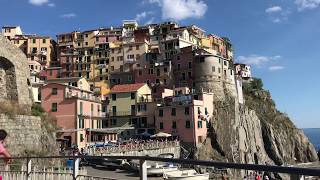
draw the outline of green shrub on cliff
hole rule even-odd
[[[31,110],[31,114],[34,116],[42,116],[45,112],[41,105],[41,104],[36,103],[32,105]]]

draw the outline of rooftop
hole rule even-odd
[[[111,90],[112,93],[130,92],[132,92],[136,91],[141,88],[141,87],[145,85],[145,83],[138,83],[134,84],[129,84],[115,85]]]

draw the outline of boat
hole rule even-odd
[[[150,176],[162,176],[164,173],[165,172],[177,171],[178,169],[179,168],[175,165],[171,163],[157,162],[147,162],[147,175]],[[133,161],[130,164],[132,169],[139,171],[139,166],[140,168],[139,162]]]
[[[179,170],[167,172],[165,171],[163,175],[164,179],[171,180],[209,180],[209,173],[205,173],[203,174],[197,173],[194,169],[190,169],[188,170]]]

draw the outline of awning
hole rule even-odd
[[[166,133],[162,132],[158,132],[160,133],[155,134],[149,137],[152,137],[150,138],[163,137],[170,137],[173,135]]]
[[[116,133],[120,132],[124,130],[127,130],[134,129],[134,127],[118,127],[116,128],[110,128],[94,129],[87,129],[87,131],[91,132],[110,133]]]

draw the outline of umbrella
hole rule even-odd
[[[141,135],[139,136],[149,137],[152,135],[150,134],[146,131],[144,132],[138,135]]]
[[[162,132],[160,132],[151,136],[149,136],[153,138],[156,137],[171,137],[171,134],[166,133]]]

